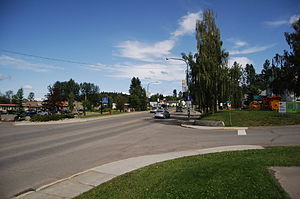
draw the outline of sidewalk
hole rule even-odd
[[[189,156],[212,153],[230,151],[234,151],[256,149],[263,149],[263,146],[251,145],[238,145],[234,146],[226,146],[204,149],[184,151],[166,153],[154,155],[149,155],[137,157],[130,158],[102,165],[82,172],[61,180],[52,183],[39,188],[34,191],[29,192],[14,198],[17,199],[36,199],[40,198],[47,199],[55,199],[72,198],[77,196],[101,184],[110,180],[115,177],[140,168],[156,163],[168,160]]]

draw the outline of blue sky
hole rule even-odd
[[[259,74],[265,59],[271,59],[276,54],[289,49],[284,37],[284,32],[292,32],[290,24],[300,16],[300,2],[296,0],[254,0],[250,1],[184,0],[169,0],[133,1],[113,0],[107,1],[97,0],[0,0],[0,92],[4,93],[8,90],[12,90],[16,93],[19,88],[24,88],[26,98],[29,92],[34,92],[37,98],[42,98],[47,92],[47,86],[52,84],[56,81],[67,81],[71,78],[78,82],[90,82],[99,86],[101,91],[128,92],[131,78],[135,76],[141,78],[142,86],[146,88],[149,82],[149,93],[172,94],[173,89],[181,90],[181,80],[185,79],[185,63],[178,61],[166,61],[164,57],[179,57],[182,52],[196,52],[195,27],[196,20],[201,19],[202,12],[206,9],[211,9],[215,12],[217,25],[220,29],[224,49],[230,53],[229,64],[236,60],[241,64],[252,63]],[[84,65],[44,59],[7,52],[12,51],[30,55],[88,63]]]

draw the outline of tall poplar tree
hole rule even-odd
[[[203,13],[203,19],[196,22],[196,29],[197,51],[195,55],[190,54],[188,55],[183,54],[183,58],[188,61],[191,71],[190,69],[189,79],[188,83],[190,91],[195,103],[199,106],[199,109],[207,113],[210,109],[213,112],[217,111],[218,102],[223,101],[227,97],[228,93],[228,85],[230,82],[228,79],[228,68],[226,68],[227,62],[228,53],[222,49],[222,42],[220,38],[220,31],[215,22],[214,14],[212,10],[205,10]]]

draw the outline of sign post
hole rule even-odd
[[[102,115],[103,112],[103,104],[108,104],[109,100],[109,98],[107,97],[102,97],[101,102],[101,110],[100,108],[101,112]]]
[[[192,106],[192,97],[191,96],[187,96],[186,99],[186,103],[188,116],[188,120],[190,120],[190,109]]]

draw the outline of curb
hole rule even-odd
[[[146,113],[143,111],[141,112],[134,112],[122,114],[109,115],[99,116],[87,118],[79,118],[67,119],[55,121],[43,122],[23,122],[15,123],[12,125],[17,126],[22,126],[39,125],[43,125],[60,124],[67,124],[76,123],[92,121],[97,120],[106,119],[116,117],[124,116],[130,114],[137,114]]]
[[[96,167],[87,170],[73,175],[67,178],[62,179],[51,183],[47,185],[42,186],[34,191],[27,192],[19,196],[14,197],[14,199],[33,199],[40,198],[51,199],[55,199],[72,198],[77,196],[116,177],[121,175],[141,168],[155,163],[171,160],[183,157],[205,154],[221,152],[232,151],[236,151],[258,149],[264,149],[264,147],[257,145],[235,145],[233,146],[225,146],[203,149],[174,152],[152,155],[148,155],[130,158],[109,163]]]
[[[197,129],[206,130],[246,130],[249,128],[247,127],[217,127],[205,126],[201,126],[191,125],[181,124],[182,127],[189,128]]]

